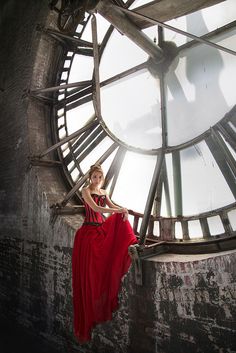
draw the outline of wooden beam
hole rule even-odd
[[[123,34],[124,34],[136,44],[141,48],[153,59],[157,62],[161,62],[164,58],[163,54],[163,50],[159,47],[144,33],[133,23],[133,19],[126,15],[121,11],[122,7],[116,6],[112,4],[109,0],[101,0],[97,5],[96,9],[100,15],[101,15]]]
[[[135,8],[134,11],[145,16],[151,17],[158,20],[158,21],[165,22],[188,14],[208,7],[224,1],[220,0],[207,0],[209,1],[203,0],[156,0],[148,3],[148,4]],[[132,18],[133,22],[140,28],[142,29],[150,27],[152,25],[144,19]]]

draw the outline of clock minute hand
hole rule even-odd
[[[152,42],[148,36],[143,33],[139,27],[124,13],[122,11],[119,7],[113,4],[107,0],[100,0],[95,9],[94,9],[107,20],[116,28],[122,33],[126,35],[130,39],[141,48],[157,63],[161,62],[164,58],[163,52],[161,48],[157,46],[154,42]]]

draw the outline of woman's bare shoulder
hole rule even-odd
[[[86,194],[90,194],[90,190],[88,186],[87,187],[83,187],[81,191],[82,196],[83,195]]]
[[[107,195],[107,191],[104,189],[100,189],[100,193],[103,195]]]

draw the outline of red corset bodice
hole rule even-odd
[[[97,212],[92,209],[86,202],[84,202],[85,210],[85,217],[84,224],[87,225],[98,225],[104,222],[105,218],[100,212]],[[104,207],[106,206],[106,195],[91,194],[91,196],[97,205]]]

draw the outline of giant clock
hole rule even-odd
[[[192,4],[184,0],[182,9],[177,7],[175,1],[168,0],[169,10],[165,8],[162,1],[116,1],[100,0],[88,8],[73,34],[68,34],[70,44],[64,59],[64,64],[59,80],[61,89],[57,91],[57,101],[54,107],[54,124],[57,142],[61,142],[59,153],[72,189],[64,203],[74,194],[78,195],[86,180],[89,167],[95,163],[101,163],[107,176],[105,184],[114,202],[125,206],[142,217],[138,230],[146,234],[150,217],[176,218],[189,217],[187,233],[202,236],[220,234],[228,230],[235,231],[236,163],[236,97],[233,78],[236,74],[236,36],[235,23],[236,9],[233,1],[197,1]],[[154,227],[153,232],[158,236],[159,230]],[[175,235],[179,232],[176,221]]]

